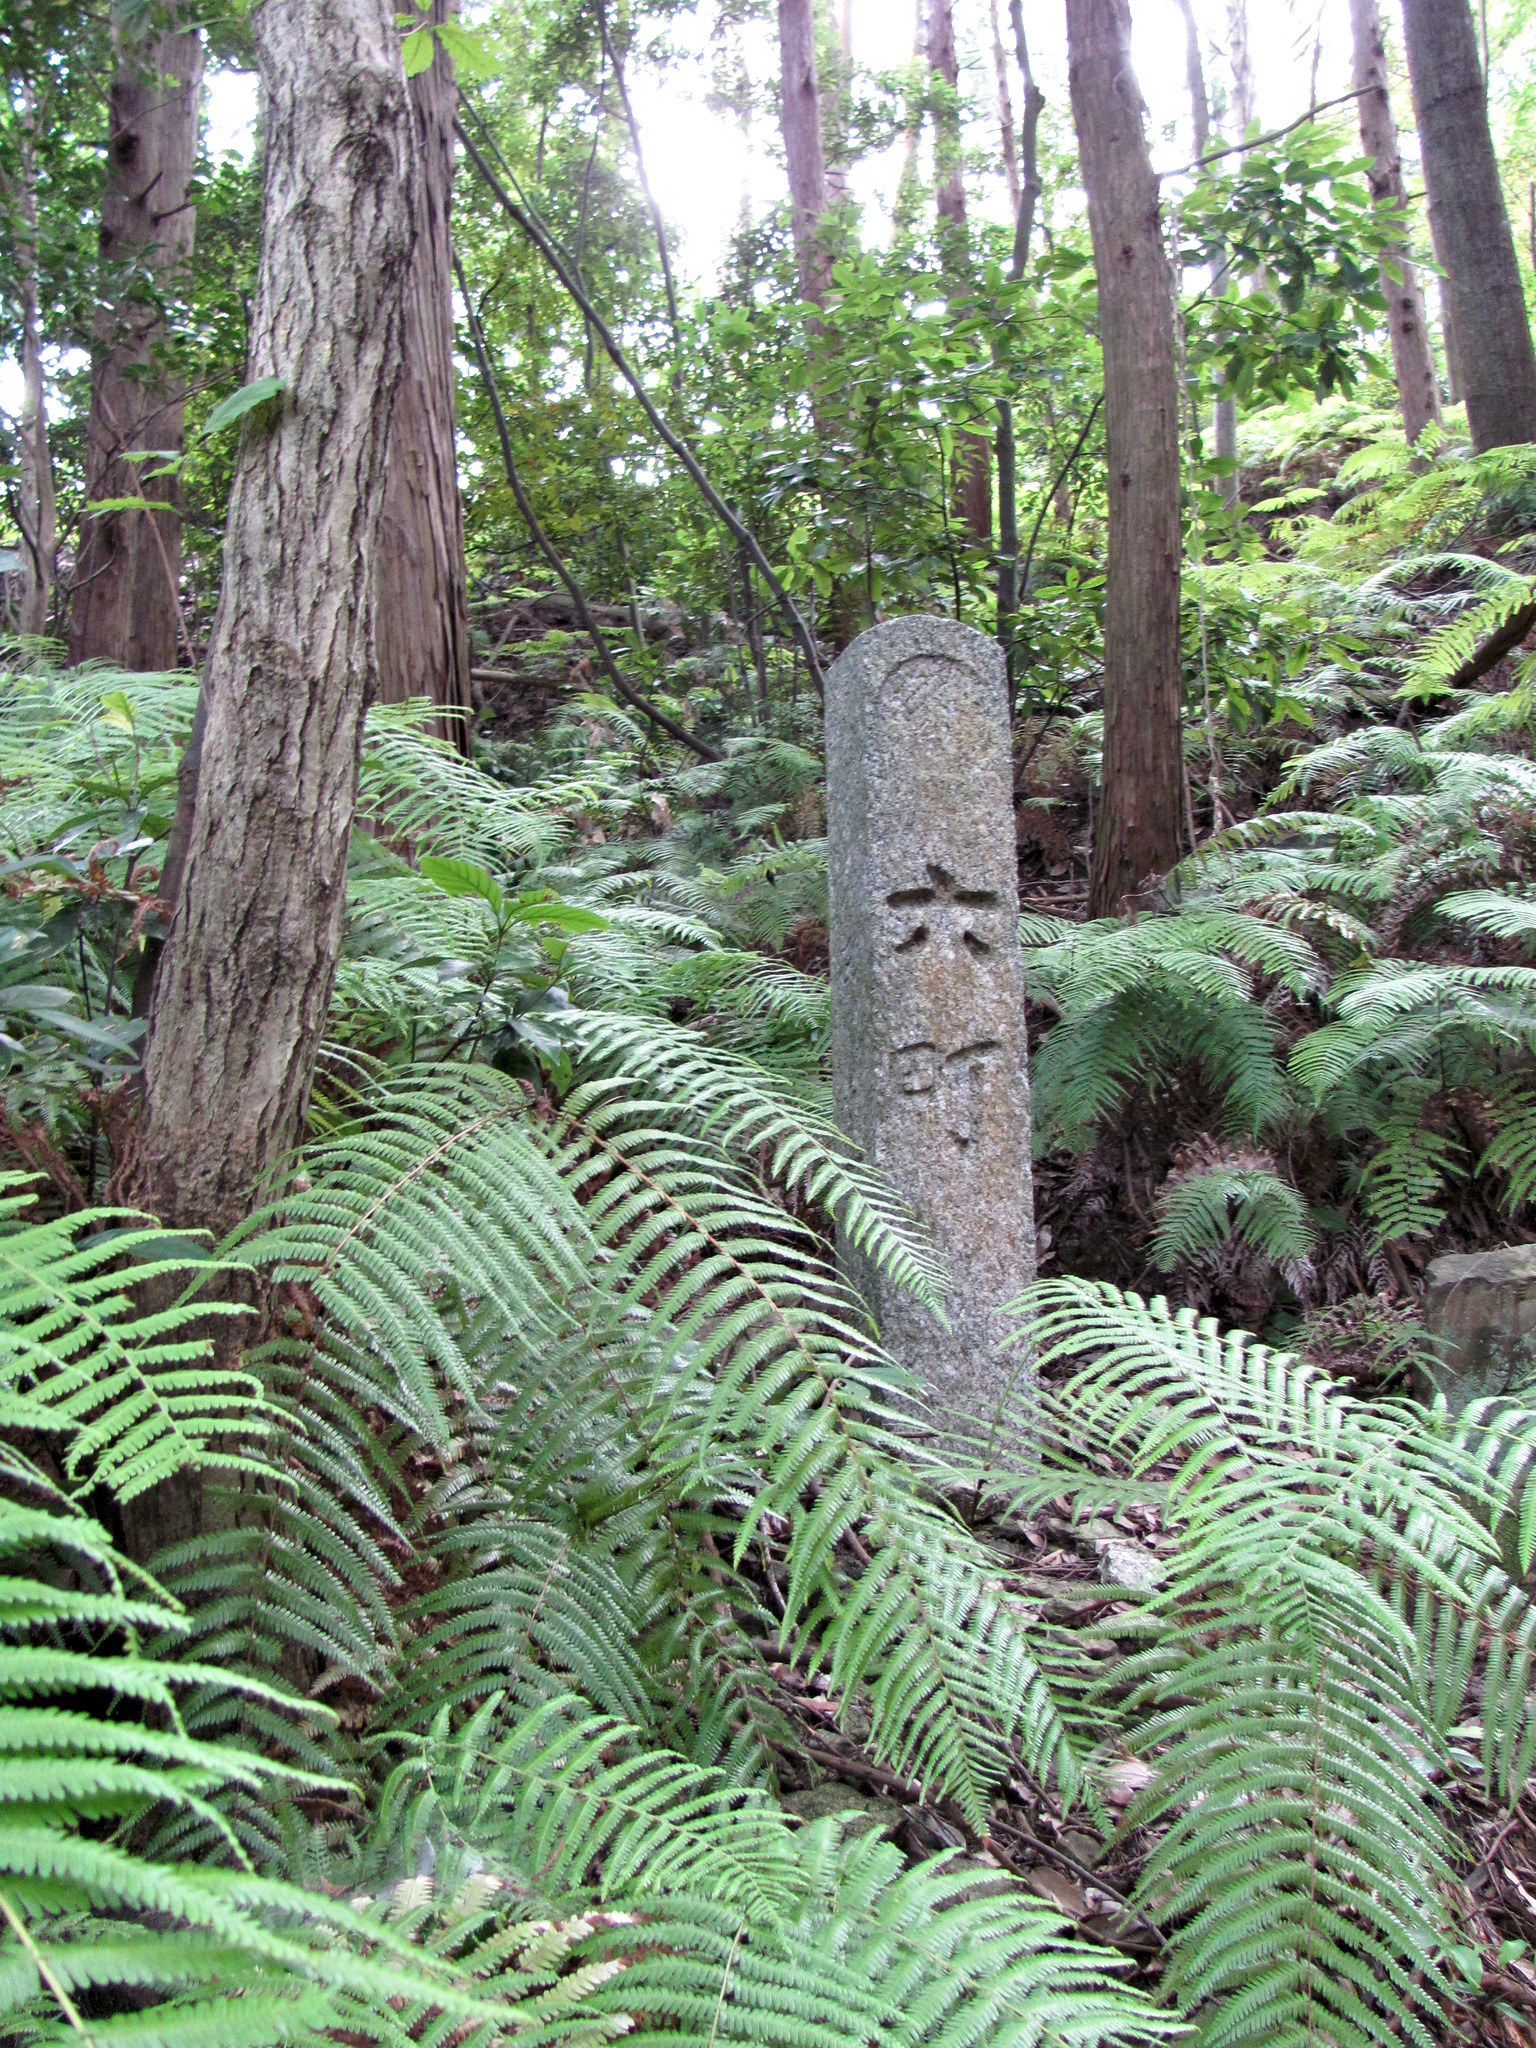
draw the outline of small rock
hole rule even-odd
[[[1416,1389],[1424,1399],[1442,1391],[1453,1414],[1475,1399],[1506,1393],[1536,1367],[1536,1245],[1520,1245],[1472,1255],[1444,1255],[1429,1264],[1424,1318],[1438,1356],[1437,1364],[1415,1373]]]
[[[1151,1591],[1163,1583],[1167,1576],[1166,1569],[1154,1552],[1131,1540],[1121,1538],[1104,1543],[1100,1553],[1099,1574],[1102,1583],[1135,1591]]]
[[[1088,1867],[1096,1866],[1103,1853],[1103,1845],[1097,1837],[1080,1830],[1069,1830],[1060,1835],[1059,1844],[1062,1851],[1076,1862]]]
[[[781,1801],[782,1808],[809,1823],[833,1814],[844,1817],[846,1834],[854,1839],[875,1830],[888,1836],[894,1833],[906,1816],[906,1810],[899,1802],[834,1782],[828,1782],[789,1795]]]

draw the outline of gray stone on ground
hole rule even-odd
[[[857,638],[827,674],[826,712],[833,1080],[837,1120],[905,1194],[929,1228],[952,1277],[947,1332],[928,1311],[844,1249],[850,1272],[874,1308],[887,1348],[930,1389],[936,1425],[973,1417],[990,1424],[1020,1361],[996,1348],[1009,1327],[999,1311],[1035,1277],[1028,1073],[1007,689],[1003,658],[995,643],[953,621],[916,615],[875,627]]]
[[[1101,1582],[1108,1586],[1137,1591],[1153,1591],[1167,1579],[1167,1570],[1156,1554],[1146,1546],[1126,1538],[1118,1538],[1104,1544],[1099,1555],[1099,1575]]]
[[[1436,1354],[1435,1363],[1419,1377],[1419,1391],[1426,1396],[1438,1389],[1454,1413],[1477,1399],[1503,1394],[1527,1379],[1536,1367],[1536,1245],[1520,1245],[1472,1255],[1444,1255],[1429,1263],[1424,1317]]]
[[[781,1802],[783,1809],[809,1823],[832,1814],[845,1816],[845,1833],[855,1838],[874,1831],[888,1835],[893,1834],[905,1820],[906,1808],[896,1800],[861,1791],[841,1783],[828,1782],[786,1796]]]

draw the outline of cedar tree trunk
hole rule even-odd
[[[1246,0],[1228,0],[1228,52],[1233,84],[1232,115],[1238,141],[1244,138],[1256,114],[1255,90],[1249,48]],[[1240,504],[1240,479],[1237,467],[1238,459],[1237,408],[1235,396],[1217,397],[1213,410],[1213,433],[1216,459],[1232,465],[1219,482],[1225,508],[1235,512]],[[1212,292],[1218,293],[1226,290],[1229,272],[1225,263],[1219,264],[1212,279]]]
[[[41,354],[37,284],[36,101],[31,86],[23,86],[19,132],[20,178],[13,197],[16,222],[15,258],[20,280],[22,397],[17,452],[19,522],[24,560],[18,622],[21,635],[40,636],[47,634],[54,586],[57,545],[56,497],[48,441],[45,384]]]
[[[1100,337],[1104,363],[1109,515],[1105,645],[1103,785],[1093,848],[1089,906],[1091,917],[1109,916],[1150,874],[1166,872],[1180,857],[1182,785],[1179,611],[1180,527],[1178,400],[1171,279],[1161,231],[1159,197],[1142,123],[1142,102],[1130,61],[1130,19],[1125,0],[1068,0],[1069,79],[1098,280]]]
[[[137,42],[120,20],[114,27],[117,65],[108,100],[107,176],[100,227],[104,296],[95,318],[91,399],[85,458],[87,500],[145,496],[166,510],[83,514],[80,552],[73,576],[70,660],[102,659],[133,671],[169,670],[177,660],[181,543],[180,488],[174,475],[142,483],[143,464],[125,460],[131,451],[182,451],[185,395],[180,378],[164,364],[168,338],[161,298],[191,256],[196,216],[187,198],[196,150],[202,47],[199,32],[167,30]]]
[[[262,0],[254,16],[265,138],[263,245],[253,326],[251,377],[280,376],[287,389],[244,421],[225,539],[223,587],[202,690],[200,748],[183,767],[183,796],[191,813],[172,890],[173,921],[154,992],[146,1065],[142,1192],[168,1223],[227,1231],[250,1203],[254,1179],[293,1142],[305,1111],[338,959],[364,711],[371,677],[376,543],[385,490],[385,449],[401,371],[419,175],[393,0]]]
[[[428,693],[444,713],[437,730],[467,754],[469,747],[471,660],[463,518],[456,454],[450,219],[455,146],[452,127],[457,95],[451,57],[438,44],[432,65],[408,83],[421,168],[422,200],[405,308],[404,369],[391,426],[375,591],[376,698],[390,704]],[[426,21],[443,22],[455,8],[454,0],[436,0]]]
[[[1387,306],[1395,378],[1407,441],[1414,443],[1427,423],[1442,418],[1439,390],[1429,339],[1424,296],[1406,245],[1396,245],[1381,252],[1380,281]],[[1390,101],[1382,25],[1376,0],[1350,0],[1354,78],[1362,146],[1372,162],[1368,180],[1376,202],[1401,210],[1406,202],[1396,127]]]
[[[952,0],[929,0],[927,63],[943,87],[935,110],[935,173],[940,255],[944,271],[954,282],[949,303],[958,309],[969,296],[969,257],[958,94],[958,66]],[[968,427],[956,437],[957,506],[970,538],[984,545],[990,542],[992,529],[992,499],[989,437]]]
[[[1478,450],[1536,440],[1536,362],[1512,236],[1493,148],[1471,12],[1466,0],[1404,0],[1405,42],[1435,248],[1444,272],[1442,285],[1473,445]]]
[[[819,83],[816,63],[814,0],[779,0],[778,17],[782,88],[781,125],[786,154],[792,206],[792,228],[799,285],[803,299],[820,307],[824,301],[830,280],[831,255],[821,228],[828,204]]]

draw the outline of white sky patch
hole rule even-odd
[[[206,76],[204,93],[205,145],[208,154],[216,160],[231,153],[248,158],[254,145],[259,83],[254,73],[220,69]]]

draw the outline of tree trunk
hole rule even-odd
[[[1069,77],[1098,280],[1100,337],[1104,363],[1109,515],[1105,641],[1103,773],[1090,880],[1089,915],[1108,916],[1151,874],[1165,872],[1180,856],[1182,781],[1179,610],[1180,528],[1178,397],[1171,279],[1161,231],[1159,197],[1142,123],[1142,104],[1130,60],[1130,19],[1125,0],[1068,0]]]
[[[1228,0],[1228,49],[1233,88],[1232,113],[1237,140],[1243,139],[1256,117],[1256,99],[1249,47],[1246,0]],[[1241,500],[1238,460],[1237,408],[1235,396],[1217,397],[1213,409],[1214,452],[1217,460],[1230,465],[1219,481],[1225,509],[1237,513]],[[1226,262],[1219,262],[1212,280],[1213,294],[1226,290],[1229,273]],[[1224,375],[1219,368],[1216,373],[1218,384]]]
[[[1435,248],[1444,272],[1443,286],[1473,446],[1476,450],[1536,440],[1536,361],[1513,242],[1489,128],[1485,91],[1468,0],[1404,0],[1405,41]]]
[[[969,295],[969,257],[958,94],[958,62],[954,29],[953,0],[930,0],[928,19],[928,59],[930,71],[943,85],[935,113],[935,169],[938,236],[942,267],[954,285],[949,302],[958,307]],[[992,498],[989,437],[973,428],[961,429],[956,451],[957,509],[972,540],[987,545],[992,532]]]
[[[454,174],[453,121],[457,96],[451,57],[438,45],[432,65],[411,80],[408,88],[422,171],[422,203],[406,301],[404,367],[390,432],[375,595],[377,699],[388,704],[428,693],[442,710],[437,730],[467,754],[471,703],[471,658],[463,518],[456,453],[450,217]],[[456,8],[455,0],[435,0],[429,20],[442,23]]]
[[[1210,116],[1198,27],[1193,10],[1192,0],[1179,0],[1186,36],[1186,80],[1190,100],[1195,156],[1200,159],[1208,153],[1210,145]]]
[[[18,440],[18,505],[24,561],[17,628],[23,636],[41,637],[47,634],[54,586],[57,545],[56,499],[48,440],[45,384],[42,361],[37,286],[37,181],[35,143],[38,115],[33,88],[24,84],[19,132],[20,177],[13,204],[18,220],[15,249],[21,300],[21,359],[23,391]]]
[[[1045,102],[1031,69],[1021,0],[1010,0],[1010,18],[1024,89],[1024,111],[1022,129],[1022,177],[1019,183],[1011,264],[1013,281],[1020,281],[1026,273],[1036,211],[1042,188],[1038,170],[1038,124]],[[997,593],[998,637],[1007,651],[1013,636],[1013,616],[1018,607],[1017,453],[1011,402],[1000,400],[997,438],[999,555]],[[1011,120],[997,27],[996,6],[993,0],[994,56],[999,68],[999,84],[1006,118]]]
[[[831,257],[821,228],[828,202],[819,87],[816,61],[814,0],[779,0],[778,13],[782,92],[781,125],[786,154],[792,206],[792,229],[801,297],[819,307],[824,301],[830,280]]]
[[[834,18],[831,0],[821,0],[835,44],[830,80],[821,85],[822,109],[826,125],[823,138],[827,209],[836,212],[845,207],[852,197],[849,182],[849,148],[852,107],[852,20],[849,0],[845,0],[838,16]]]
[[[892,245],[897,247],[913,227],[920,207],[920,188],[918,174],[918,153],[923,116],[923,95],[912,82],[920,75],[926,45],[925,30],[927,0],[915,0],[915,20],[911,67],[908,73],[906,120],[903,132],[903,153],[893,214]]]
[[[73,582],[70,659],[102,659],[133,671],[169,670],[177,660],[181,544],[180,489],[175,476],[158,477],[144,490],[134,450],[182,451],[185,389],[164,361],[169,340],[160,297],[192,254],[195,218],[188,194],[196,150],[202,47],[198,31],[166,31],[138,44],[120,22],[113,28],[118,61],[108,100],[107,180],[99,226],[105,295],[95,317],[91,400],[85,459],[87,506]],[[88,501],[141,495],[167,508],[154,513],[129,510],[92,516]]]
[[[1386,301],[1396,386],[1407,440],[1414,443],[1427,423],[1441,420],[1439,388],[1430,347],[1424,295],[1406,245],[1399,244],[1383,251],[1380,268],[1381,287]],[[1363,149],[1373,159],[1368,181],[1377,204],[1401,209],[1407,204],[1395,123],[1391,107],[1382,26],[1376,0],[1351,0],[1353,75]]]
[[[1038,169],[1038,124],[1045,105],[1045,97],[1035,81],[1030,62],[1021,0],[1010,0],[1010,16],[1015,42],[1015,49],[1024,84],[1024,106],[1021,135],[1022,147],[1022,184],[1015,226],[1015,237],[1012,255],[1012,272],[1015,279],[1021,279],[1026,271],[1035,217],[1043,190]]]
[[[227,1231],[250,1203],[254,1179],[292,1143],[305,1112],[340,948],[348,847],[372,660],[376,541],[385,493],[386,445],[401,371],[419,176],[393,0],[263,0],[254,17],[266,142],[263,241],[249,372],[285,380],[280,399],[244,421],[225,539],[223,586],[203,687],[200,748],[184,766],[183,793],[190,815],[174,887],[172,929],[155,987],[147,1058],[138,1192],[171,1224]]]
[[[1017,144],[1013,124],[1013,113],[998,11],[998,0],[990,0],[990,20],[993,60],[997,86],[1002,155],[1011,215],[1017,223],[1021,205],[1021,194]]]

